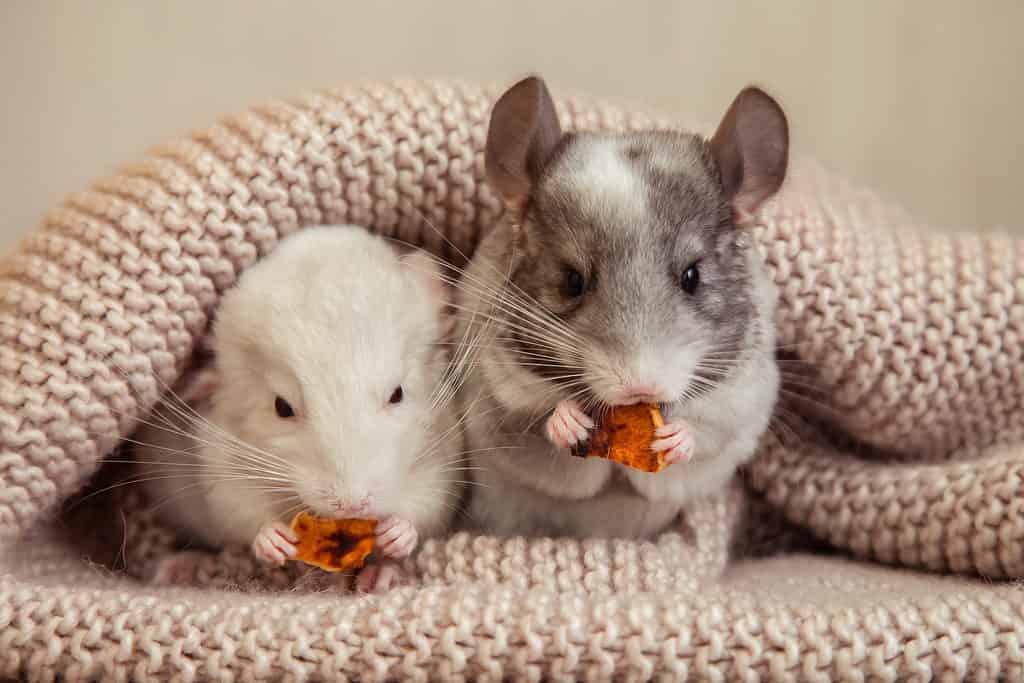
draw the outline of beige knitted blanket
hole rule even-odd
[[[220,293],[282,236],[311,223],[353,222],[455,256],[428,224],[436,226],[466,251],[501,209],[482,179],[482,145],[493,90],[453,84],[410,83],[330,91],[250,110],[165,148],[61,204],[0,266],[0,676],[43,680],[378,679],[531,680],[685,679],[707,680],[1024,680],[1024,592],[1008,579],[1024,576],[1024,357],[1024,242],[992,235],[943,236],[920,229],[904,214],[799,158],[782,193],[757,215],[754,231],[782,296],[778,321],[790,386],[775,426],[741,483],[721,496],[692,507],[683,525],[653,542],[499,539],[461,534],[427,543],[409,563],[414,582],[380,598],[321,593],[286,572],[258,572],[242,551],[229,550],[205,568],[203,586],[157,589],[136,580],[171,541],[133,494],[74,508],[59,522],[51,514],[90,480],[102,461],[186,367]],[[670,124],[578,97],[560,102],[566,128],[628,128]],[[85,560],[103,554],[80,541],[106,541],[116,549],[110,569]]]

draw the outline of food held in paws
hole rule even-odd
[[[582,457],[603,457],[644,472],[658,472],[666,467],[666,453],[657,453],[651,450],[651,446],[655,439],[655,431],[665,424],[659,408],[656,404],[635,404],[614,407],[592,433],[588,441],[579,445],[573,450],[573,454]]]
[[[374,533],[378,521],[365,519],[333,519],[317,517],[307,512],[299,512],[291,522],[291,529],[298,535],[297,552],[293,559],[319,568],[329,572],[336,572],[361,568],[374,546]]]

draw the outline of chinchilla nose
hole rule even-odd
[[[370,502],[368,497],[353,501],[345,500],[338,500],[332,501],[331,508],[333,513],[340,516],[349,517],[356,517],[367,514],[370,509]]]
[[[664,393],[662,389],[654,384],[631,384],[623,387],[615,396],[614,403],[625,405],[646,402],[659,402],[664,400]]]

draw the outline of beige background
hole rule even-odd
[[[877,188],[941,227],[1024,227],[1016,212],[1022,189],[1018,164],[1024,152],[1024,39],[1024,2],[907,0],[903,2],[719,1],[715,3],[505,0],[501,2],[300,2],[71,0],[47,2],[0,0],[0,81],[6,99],[0,129],[0,181],[4,194],[0,246],[32,226],[50,204],[152,145],[259,100],[358,79],[400,76],[452,76],[509,81],[532,69],[545,74],[552,83],[716,120],[740,86],[755,81],[775,92],[789,112],[796,147]]]

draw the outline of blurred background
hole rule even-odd
[[[0,128],[0,185],[3,189],[2,247],[33,226],[47,208],[94,178],[140,156],[146,148],[261,100],[356,80],[410,76],[453,77],[510,82],[530,70],[544,74],[553,87],[574,89],[715,122],[741,86],[755,81],[777,95],[790,115],[794,147],[899,201],[940,229],[1008,227],[1024,234],[1016,209],[1023,189],[1017,162],[1024,157],[1024,39],[1024,1],[921,0],[849,2],[804,0],[687,2],[664,0],[641,2],[522,0],[499,2],[286,2],[256,1],[4,0],[0,4],[0,84],[5,101]]]

